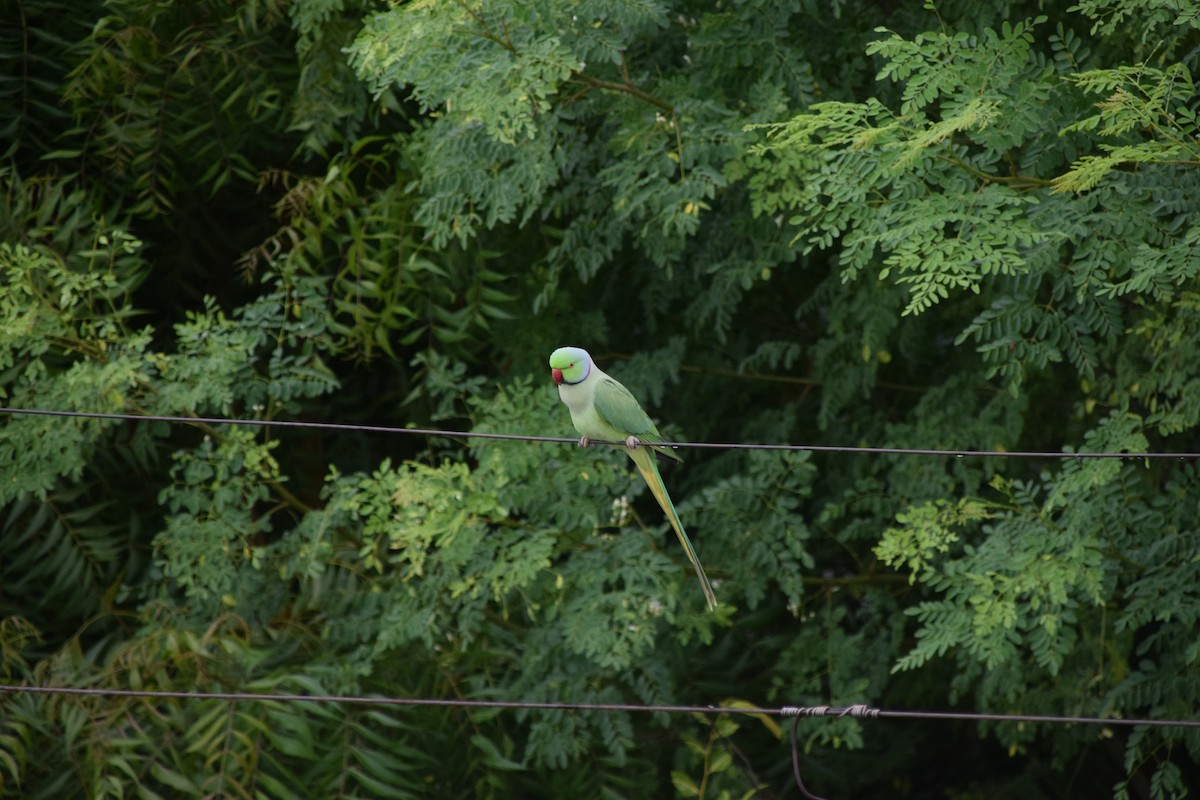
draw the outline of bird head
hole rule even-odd
[[[587,378],[591,371],[592,361],[587,351],[577,347],[562,347],[552,353],[549,360],[553,379],[556,384],[577,384]]]

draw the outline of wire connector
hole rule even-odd
[[[870,707],[864,704],[856,704],[845,707],[817,706],[808,707],[788,706],[780,707],[779,714],[784,717],[841,717],[848,716],[856,718],[878,718],[881,709]]]

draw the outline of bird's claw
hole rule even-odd
[[[642,445],[641,441],[635,436],[631,435],[626,438],[625,443],[626,446],[631,449],[636,449]],[[581,436],[579,440],[579,446],[585,448],[590,447],[593,441],[587,436]]]

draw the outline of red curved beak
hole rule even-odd
[[[561,369],[552,369],[552,375],[553,379],[556,384],[561,384],[563,379],[563,375]]]

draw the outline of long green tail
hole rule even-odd
[[[712,586],[696,554],[693,546],[684,529],[655,464],[654,450],[644,446],[634,449],[626,449],[646,481],[652,493],[667,516],[698,577],[710,611],[716,608],[717,602]]]

